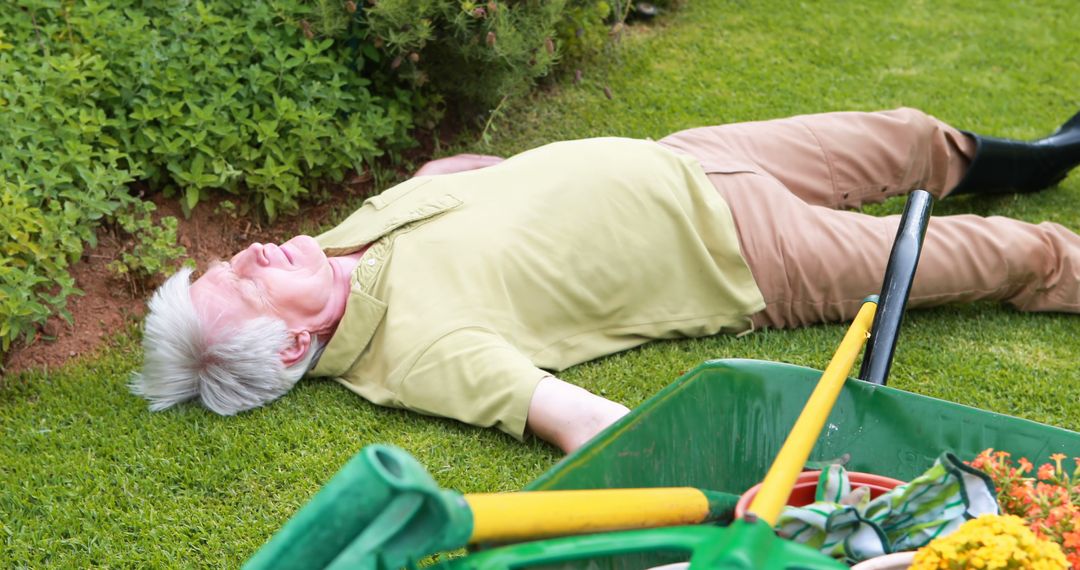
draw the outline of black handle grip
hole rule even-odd
[[[875,318],[871,330],[871,335],[865,350],[859,378],[870,383],[881,385],[886,383],[899,335],[899,330],[917,267],[933,204],[933,197],[924,190],[916,190],[910,194],[904,210],[886,269]]]

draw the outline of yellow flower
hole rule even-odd
[[[1020,568],[1029,569],[1061,570],[1068,567],[1066,559],[1058,544],[1044,540],[1038,539],[1019,517],[1013,516],[986,515],[966,522],[952,534],[936,539],[918,551],[910,569],[915,570],[931,570],[953,568],[976,568],[990,570]]]

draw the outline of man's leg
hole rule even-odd
[[[958,184],[967,168],[976,146],[974,140],[942,122],[917,110],[905,109],[872,113],[847,112],[806,115],[784,119],[691,129],[667,136],[659,142],[692,155],[700,161],[707,172],[724,172],[724,162],[732,157],[752,162],[760,170],[776,178],[791,192],[807,203],[832,208],[854,208],[923,187],[940,199]]]
[[[796,197],[776,179],[760,172],[712,173],[710,177],[732,210],[743,253],[768,306],[754,317],[756,326],[783,327],[851,320],[865,296],[878,291],[900,217],[877,217],[807,204]],[[1001,217],[984,218],[968,215],[936,217],[931,219],[909,306],[918,307],[979,300],[1002,300],[1024,310],[1080,312],[1080,237],[1060,225],[1049,223],[1035,225]]]

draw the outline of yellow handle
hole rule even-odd
[[[747,510],[773,526],[786,504],[797,477],[803,468],[833,406],[867,337],[877,306],[875,302],[869,301],[864,303],[814,390],[767,474],[760,490]]]
[[[473,532],[469,543],[517,541],[575,534],[700,523],[709,515],[708,498],[696,488],[659,488],[654,489],[626,489],[551,491],[465,495],[474,517]]]

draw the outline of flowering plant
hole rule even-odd
[[[1045,463],[1038,468],[1034,477],[1027,476],[1034,468],[1033,463],[1022,457],[1015,466],[1008,452],[986,449],[969,464],[989,475],[996,487],[999,505],[1003,514],[1015,515],[1023,519],[1035,536],[1054,542],[1060,545],[1071,567],[1080,570],[1080,480],[1080,458],[1074,459],[1076,467],[1071,474],[1061,465],[1066,455],[1059,453],[1051,455],[1052,463]]]
[[[984,515],[963,523],[955,533],[934,540],[917,551],[909,570],[929,570],[963,568],[982,568],[987,570],[1006,569],[1055,570],[1066,567],[1066,559],[1059,546],[1049,541],[1037,538],[1021,518],[1010,515]]]

